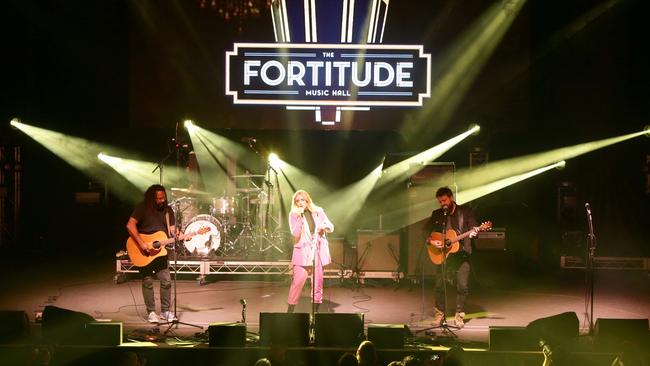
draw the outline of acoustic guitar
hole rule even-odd
[[[173,243],[176,239],[167,237],[166,233],[162,231],[160,231],[150,234],[140,234],[140,235],[147,245],[148,249],[146,251],[142,250],[135,240],[131,237],[128,238],[126,244],[127,252],[130,259],[133,264],[138,267],[143,267],[151,263],[155,258],[163,256],[167,254],[166,245]],[[179,236],[179,240],[184,240],[196,235],[204,234],[210,231],[210,227],[203,227],[195,232],[186,233]]]
[[[486,221],[479,226],[471,229],[463,233],[458,235],[455,230],[451,229],[446,231],[445,240],[445,244],[442,249],[431,243],[432,242],[436,242],[440,243],[442,240],[442,233],[433,231],[426,241],[428,253],[432,262],[437,265],[441,264],[450,254],[458,251],[460,247],[459,242],[474,233],[490,230],[492,228],[492,224],[490,221]]]

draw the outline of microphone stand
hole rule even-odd
[[[585,203],[589,233],[588,236],[588,242],[587,255],[585,279],[586,280],[587,292],[585,301],[588,301],[590,307],[588,315],[587,313],[589,326],[589,335],[593,335],[594,331],[593,315],[594,303],[594,259],[596,247],[596,237],[594,233],[593,223],[590,204],[589,203]]]
[[[168,328],[164,332],[165,336],[168,332],[172,331],[171,328],[175,326],[178,328],[178,324],[181,324],[201,329],[203,329],[203,327],[199,325],[178,321],[177,308],[177,279],[178,267],[177,252],[177,248],[180,244],[179,235],[179,230],[178,227],[174,234],[173,253],[174,260],[173,291],[174,298],[173,301],[173,312],[174,318],[170,321],[168,321]],[[175,213],[175,223],[177,223],[179,218],[179,212],[178,207]],[[177,201],[177,206],[179,203]]]
[[[454,338],[458,337],[452,329],[459,330],[461,327],[449,325],[446,320],[446,312],[448,303],[447,298],[446,264],[447,260],[447,255],[446,251],[447,247],[447,240],[446,236],[448,223],[448,209],[443,208],[444,222],[443,221],[442,240],[443,245],[442,249],[442,279],[443,285],[444,303],[444,307],[445,307],[442,321],[440,325],[436,325],[425,329],[419,330],[419,332],[431,330],[436,329],[441,329],[441,335],[450,334]]]

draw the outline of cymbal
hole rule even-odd
[[[239,192],[247,193],[254,192],[259,192],[263,190],[262,188],[236,188],[236,191]]]
[[[230,177],[232,178],[263,178],[266,176],[264,175],[246,174],[242,174],[244,175],[234,175]]]
[[[191,189],[183,188],[173,187],[171,188],[172,194],[177,192],[180,193],[192,195],[192,194],[197,195],[206,195],[210,194],[207,192]]]

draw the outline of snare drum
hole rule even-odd
[[[236,202],[234,197],[223,196],[218,198],[212,198],[212,203],[210,213],[217,217],[231,216],[235,215],[236,206]]]
[[[197,256],[206,257],[210,255],[210,253],[217,250],[221,244],[221,238],[222,226],[219,220],[210,215],[203,214],[193,217],[185,226],[183,232],[187,235],[198,232],[200,229],[207,228],[211,229],[204,234],[197,234],[186,240],[184,244],[189,253]]]

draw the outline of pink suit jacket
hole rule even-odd
[[[294,247],[291,261],[293,265],[310,266],[313,264],[311,260],[312,246],[312,238],[318,236],[317,232],[318,228],[326,228],[328,232],[332,232],[334,228],[332,224],[322,209],[318,209],[312,215],[315,225],[315,232],[310,233],[306,219],[298,213],[291,213],[289,219],[290,229],[294,239]],[[327,266],[331,261],[328,243],[326,236],[319,236],[317,243],[321,266]]]

